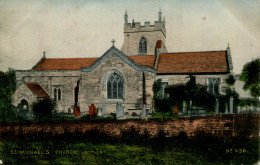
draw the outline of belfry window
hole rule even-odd
[[[219,93],[219,83],[220,79],[218,78],[209,78],[208,81],[208,89],[209,93],[213,94],[214,95],[218,95]]]
[[[123,80],[119,74],[114,73],[110,75],[107,82],[107,95],[108,99],[123,99]]]
[[[139,54],[146,54],[147,52],[147,43],[145,38],[143,37],[142,37],[139,43]]]

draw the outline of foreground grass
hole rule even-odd
[[[0,158],[4,164],[23,164],[27,163],[36,164],[156,164],[154,165],[163,164],[236,164],[252,164],[256,163],[259,157],[259,139],[217,139],[210,137],[202,137],[189,139],[185,137],[173,138],[167,138],[161,137],[157,138],[153,138],[129,135],[124,137],[121,139],[114,139],[100,135],[90,137],[72,136],[49,138],[26,138],[14,141],[6,141],[0,142]]]

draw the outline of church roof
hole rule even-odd
[[[197,74],[218,73],[229,73],[229,68],[227,58],[227,51],[225,50],[223,51],[214,51],[196,52],[192,52],[172,53],[168,53],[160,54],[160,56],[158,65],[157,70],[157,74]]]
[[[161,53],[159,59],[157,67],[157,74],[200,74],[229,73],[229,67],[227,49],[222,51],[215,51],[193,52],[167,53]],[[32,68],[35,70],[80,70],[88,68],[88,69],[97,67],[106,57],[112,54],[119,54],[118,56],[124,59],[134,66],[134,62],[140,66],[145,67],[154,68],[156,57],[155,55],[131,56],[126,56],[120,51],[114,47],[111,47],[106,53],[99,58],[42,58],[37,65]]]
[[[27,82],[25,83],[27,87],[31,90],[32,93],[37,95],[38,99],[39,98],[49,97],[49,96],[41,86],[37,83],[31,83]]]
[[[32,69],[37,70],[81,70],[82,67],[88,67],[92,65],[98,58],[44,58]]]
[[[155,57],[155,55],[145,55],[143,56],[129,56],[130,59],[136,62],[140,65],[144,66],[148,66],[152,68],[154,67]]]
[[[44,58],[32,69],[37,70],[81,70],[82,67],[90,67],[93,63],[99,59],[100,58]],[[152,68],[154,67],[155,56],[153,55],[149,56],[129,56],[130,59],[138,63],[139,65],[144,66],[148,66]]]

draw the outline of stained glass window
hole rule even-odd
[[[113,75],[112,73],[108,79],[107,86],[107,93],[108,99],[123,99],[123,81],[120,75],[119,75],[115,73],[113,73]]]

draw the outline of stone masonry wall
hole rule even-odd
[[[79,89],[79,105],[82,115],[88,113],[90,105],[93,104],[100,110],[102,105],[103,100],[106,104],[106,109],[107,113],[115,113],[116,109],[116,103],[121,102],[125,108],[125,113],[129,109],[140,109],[137,111],[141,113],[141,109],[140,104],[142,104],[142,100],[143,76],[141,71],[137,71],[115,55],[112,55],[106,60],[91,72],[81,72],[81,70],[71,70],[63,71],[65,70],[47,71],[36,71],[32,70],[24,71],[16,71],[17,88],[18,90],[20,86],[24,86],[24,82],[31,82],[40,84],[44,90],[48,93],[51,98],[54,98],[54,89],[61,89],[61,100],[56,100],[56,108],[57,112],[68,112],[70,108],[73,113],[74,100],[75,96],[74,89],[76,85],[78,80],[80,80]],[[124,86],[124,100],[111,100],[107,99],[107,89],[106,91],[107,80],[110,74],[116,71],[121,74],[125,81]],[[152,73],[145,72],[147,93],[147,108],[151,110],[152,108],[152,98],[153,96],[152,87],[154,80],[154,74]],[[16,94],[12,97],[17,98],[15,102],[17,102],[18,97],[21,97],[21,95]],[[26,93],[24,90],[20,92]]]
[[[117,102],[121,102],[125,108],[126,112],[129,109],[136,109],[136,106],[142,97],[142,87],[143,79],[141,71],[137,71],[115,55],[112,55],[96,68],[91,72],[82,72],[82,95],[80,96],[82,101],[81,103],[81,107],[88,107],[92,104],[99,108],[101,108],[103,100],[106,104],[106,109],[107,113],[115,113],[116,108],[115,107]],[[117,72],[122,76],[125,81],[124,88],[124,100],[111,100],[107,98],[107,92],[106,88],[107,84],[107,80],[110,74],[114,73],[112,72]],[[154,79],[153,80],[154,75],[150,73],[146,73],[147,81],[146,79],[147,88],[151,87],[153,83]],[[151,90],[147,90],[147,104],[152,104],[152,97],[153,95]]]
[[[21,136],[27,136],[34,135],[44,136],[71,135],[80,135],[82,136],[87,135],[94,131],[103,134],[114,137],[121,137],[123,133],[128,133],[134,130],[137,134],[142,135],[147,134],[152,137],[156,137],[161,133],[165,136],[177,136],[185,134],[188,136],[209,135],[220,137],[260,137],[260,114],[231,114],[229,115],[225,115],[197,117],[185,117],[174,119],[153,119],[143,120],[139,119],[133,120],[99,120],[77,121],[63,121],[20,123],[0,123],[0,140],[14,138]],[[244,122],[245,119],[248,122]]]
[[[141,38],[144,37],[146,38],[147,44],[147,55],[155,55],[155,49],[157,41],[158,40],[162,40],[165,46],[166,45],[165,41],[165,37],[161,31],[154,31],[152,32],[144,32],[126,33],[124,34],[124,38],[125,38],[123,46],[121,51],[127,55],[138,55],[139,53],[139,43]]]
[[[208,85],[208,78],[220,78],[220,89],[219,87],[220,93],[222,93],[223,95],[224,90],[227,85],[225,81],[225,80],[228,76],[228,74],[218,74],[214,75],[196,75],[196,82],[197,84]],[[182,83],[187,83],[185,82],[189,81],[189,75],[157,75],[156,78],[156,80],[161,79],[163,83],[164,82],[168,82],[169,84],[170,85]]]
[[[16,89],[17,89],[26,82],[28,82],[37,83],[41,85],[44,90],[48,93],[51,98],[54,98],[54,88],[60,88],[61,90],[61,99],[60,101],[56,101],[57,106],[56,108],[57,112],[68,112],[68,109],[73,107],[74,103],[74,88],[76,85],[77,80],[81,79],[81,71],[79,70],[65,71],[60,70],[56,71],[38,71],[30,70],[28,71],[16,71],[16,82],[17,80]],[[16,94],[14,94],[14,97],[16,97]]]

